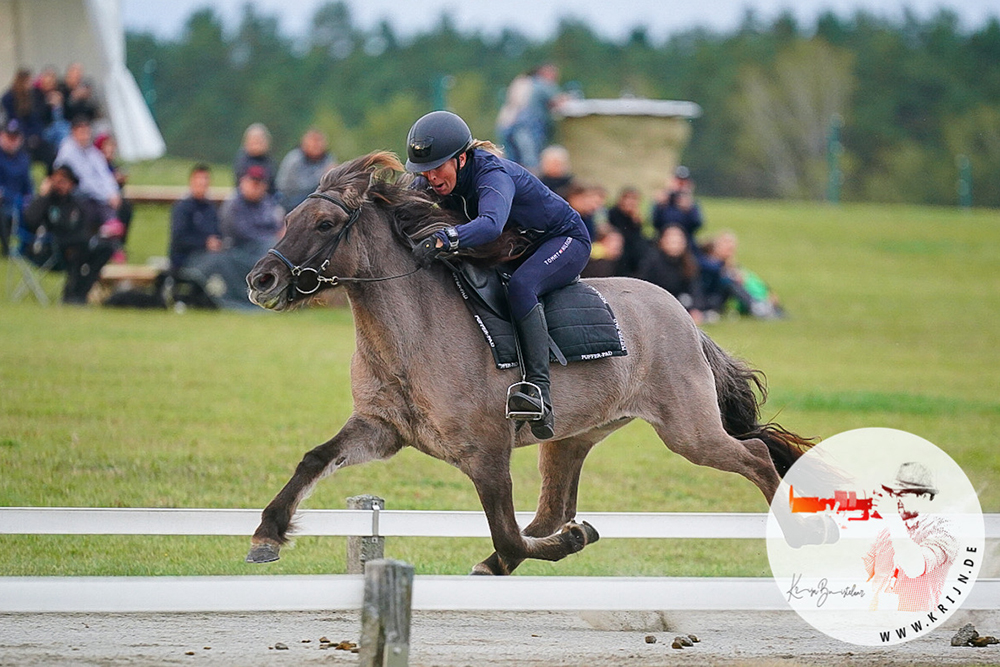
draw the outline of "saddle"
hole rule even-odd
[[[544,295],[541,299],[545,312],[550,338],[550,360],[565,365],[569,362],[628,355],[618,323],[610,306],[598,290],[577,278],[570,284]],[[518,368],[517,344],[505,288],[509,275],[493,267],[482,267],[452,259],[448,263],[458,290],[491,350],[497,369]]]

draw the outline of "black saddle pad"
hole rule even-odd
[[[544,295],[541,300],[544,308],[553,350],[550,358],[554,361],[578,361],[628,355],[618,323],[610,306],[597,289],[583,282],[578,281]],[[504,294],[499,273],[492,269],[486,271],[473,269],[471,275],[462,270],[453,270],[453,277],[467,307],[480,328],[491,350],[498,370],[518,367],[514,329],[506,301],[497,297]]]

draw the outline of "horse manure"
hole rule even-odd
[[[332,647],[336,650],[341,650],[352,651],[357,648],[357,644],[353,642],[348,641],[344,640]]]
[[[324,636],[319,639],[320,644],[321,643],[331,643],[329,639],[326,637]]]
[[[692,634],[688,634],[687,637],[694,643],[698,643],[701,641],[700,640],[696,635]]]
[[[645,643],[649,644],[653,644],[657,642],[657,638],[653,635],[646,635],[644,639],[645,639]]]
[[[288,646],[283,643],[279,642],[274,644],[274,648],[277,650],[288,650]]]
[[[676,639],[672,642],[671,647],[674,649],[682,649],[683,645]]]
[[[306,643],[310,643],[313,641],[310,639],[305,639],[301,640],[301,643],[308,644]]]
[[[686,647],[690,647],[694,645],[692,640],[686,636],[677,636],[674,641],[679,642],[682,646]]]
[[[991,644],[995,644],[1000,643],[1000,640],[992,636],[980,636],[971,640],[971,645],[975,647],[983,647],[987,646]]]

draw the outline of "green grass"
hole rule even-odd
[[[348,362],[355,341],[348,310],[315,310],[291,314],[135,312],[96,308],[41,307],[29,300],[11,304],[5,290],[0,306],[0,506],[263,507],[276,493],[306,450],[332,436],[351,413]],[[763,276],[781,297],[791,318],[776,322],[723,320],[707,329],[722,346],[766,371],[772,391],[764,414],[805,435],[827,437],[858,426],[886,426],[911,431],[941,446],[960,463],[977,489],[985,511],[1000,512],[1000,456],[995,445],[1000,418],[1000,258],[1000,216],[996,212],[884,206],[846,206],[710,200],[704,203],[709,230],[733,229],[740,235],[742,261]],[[261,568],[242,564],[247,538],[175,537],[0,536],[0,573],[10,575],[330,573],[344,570],[344,539],[303,537],[275,564]],[[579,507],[586,511],[767,511],[758,490],[742,478],[693,465],[666,450],[647,425],[634,422],[596,448],[584,468]],[[763,575],[769,571],[763,542],[700,540],[604,540],[559,563],[526,562],[524,574]],[[363,493],[382,495],[393,509],[479,509],[472,483],[452,467],[408,449],[390,461],[345,470],[319,484],[305,508],[342,508],[346,497]],[[464,573],[491,550],[487,539],[388,539],[387,555],[415,563],[419,573]],[[167,209],[142,206],[137,214],[129,249],[131,262],[166,253]],[[516,452],[512,469],[517,509],[533,509],[539,481],[533,447]],[[45,281],[50,294],[58,295],[58,277]]]

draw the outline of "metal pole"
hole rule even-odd
[[[378,512],[385,508],[385,500],[377,496],[369,495],[362,495],[347,498],[347,509],[373,510],[373,517],[371,534],[366,536],[352,536],[347,539],[347,574],[364,574],[366,562],[384,558],[384,538],[378,534]]]

